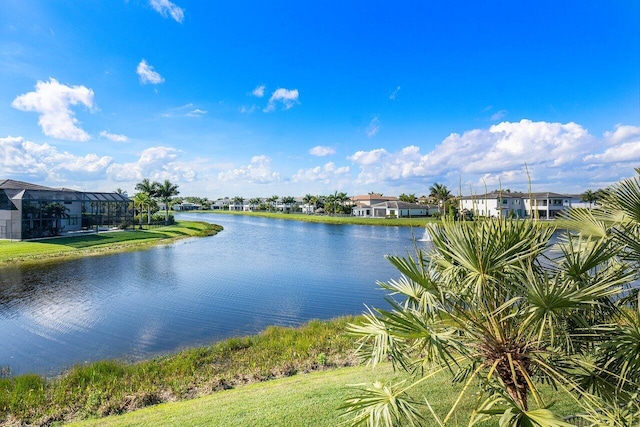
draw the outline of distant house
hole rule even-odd
[[[225,198],[223,199],[219,199],[215,201],[215,202],[211,204],[211,210],[220,210],[227,209],[227,208],[231,202],[229,198]]]
[[[400,218],[413,217],[426,217],[429,213],[428,206],[419,204],[395,201],[385,201],[368,206],[367,205],[354,207],[352,211],[353,216],[361,217],[384,218],[396,217]]]
[[[0,180],[0,239],[20,240],[53,236],[65,232],[93,229],[97,230],[109,228],[124,227],[132,220],[133,211],[129,209],[130,200],[126,194],[99,192],[85,192],[62,188],[52,188],[15,180]]]
[[[357,206],[371,206],[375,204],[391,201],[397,201],[397,197],[391,196],[384,196],[378,193],[370,193],[365,195],[358,195],[351,198],[352,205]]]
[[[552,219],[556,217],[558,213],[580,202],[580,197],[575,195],[564,194],[549,192],[523,193],[516,192],[494,192],[475,196],[465,196],[459,199],[459,208],[463,211],[468,211],[478,216],[499,217],[514,217],[516,218],[533,217],[541,219]]]
[[[176,211],[184,211],[199,210],[202,208],[200,204],[191,203],[191,202],[182,201],[181,203],[177,203],[172,206],[172,209]]]

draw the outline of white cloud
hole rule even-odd
[[[242,106],[239,110],[241,114],[249,114],[254,112],[258,108],[254,105],[253,105],[249,107],[245,106]]]
[[[104,138],[108,139],[114,142],[125,142],[128,140],[127,136],[119,134],[113,134],[104,130],[100,132],[100,136]]]
[[[115,181],[138,181],[145,178],[152,180],[160,181],[167,179],[175,182],[180,181],[192,182],[196,177],[196,172],[189,164],[179,161],[180,151],[170,147],[158,146],[148,148],[143,151],[137,161],[128,163],[116,164],[112,164],[107,171],[107,176]]]
[[[267,155],[253,156],[249,165],[221,172],[218,174],[218,178],[223,181],[242,181],[250,183],[254,183],[265,184],[280,181],[280,175],[278,172],[274,172],[271,167],[271,160]]]
[[[614,132],[605,132],[604,138],[609,146],[604,152],[588,155],[584,157],[585,162],[602,163],[623,163],[636,162],[640,161],[640,127],[636,126],[625,126],[617,125]]]
[[[270,98],[267,106],[264,110],[264,112],[268,112],[272,111],[276,109],[276,103],[280,102],[284,105],[285,109],[290,109],[294,105],[298,103],[299,93],[297,89],[290,90],[283,88],[279,88],[275,90]]]
[[[83,86],[68,86],[61,84],[53,77],[48,82],[38,81],[36,85],[36,90],[19,96],[12,102],[12,106],[19,110],[36,112],[40,114],[38,122],[44,134],[55,138],[76,141],[86,141],[90,139],[89,134],[77,126],[78,122],[69,106],[81,104],[89,108],[93,108],[94,91]]]
[[[321,157],[335,154],[336,150],[332,147],[326,146],[315,146],[309,150],[310,155]]]
[[[459,134],[451,134],[430,152],[422,153],[417,145],[408,146],[397,152],[390,152],[383,148],[357,152],[348,158],[360,169],[356,184],[387,183],[402,182],[406,185],[427,186],[434,182],[448,181],[450,188],[458,186],[458,180],[465,180],[463,192],[468,191],[468,184],[482,186],[483,179],[489,185],[495,185],[500,181],[504,184],[511,183],[519,189],[526,189],[528,180],[524,165],[528,166],[534,185],[542,189],[560,191],[571,188],[585,188],[589,185],[587,177],[597,176],[600,181],[620,179],[606,163],[622,163],[631,170],[632,162],[640,160],[640,128],[630,127],[618,127],[615,132],[605,134],[604,140],[616,145],[608,147],[577,123],[553,123],[522,120],[518,122],[505,122],[492,126],[488,129],[475,129]]]
[[[380,125],[378,116],[374,116],[371,120],[366,130],[366,134],[368,137],[372,137],[376,135],[379,131],[380,129]]]
[[[36,178],[43,181],[58,182],[63,182],[70,179],[75,181],[82,180],[93,180],[103,178],[107,168],[112,162],[112,158],[107,156],[101,156],[91,153],[84,156],[79,156],[66,152],[60,152],[54,147],[47,144],[39,144],[26,140],[21,137],[10,137],[0,138],[0,170],[9,175],[22,175]]]
[[[186,116],[191,117],[201,117],[207,113],[207,111],[196,108],[196,109],[193,110],[188,112],[186,115]]]
[[[177,23],[182,23],[184,19],[184,10],[175,4],[168,0],[149,0],[149,4],[151,5],[153,9],[159,13],[164,17],[167,17],[169,14]]]
[[[252,91],[252,95],[256,97],[261,98],[264,96],[264,92],[266,88],[266,86],[265,85],[261,85],[257,87]]]
[[[604,136],[607,143],[612,145],[617,144],[628,142],[632,142],[640,140],[640,126],[623,125],[617,124],[613,132],[605,132]]]
[[[147,63],[145,59],[142,59],[138,65],[136,71],[139,77],[141,84],[159,84],[164,82],[165,80],[158,72],[154,71],[154,68]]]
[[[401,89],[400,85],[399,87],[398,85],[397,88],[393,91],[389,97],[391,100],[395,100],[398,93]]]
[[[490,120],[493,121],[497,121],[501,120],[507,116],[508,115],[508,111],[506,110],[499,110],[490,117]]]
[[[329,185],[335,178],[348,175],[350,170],[349,166],[337,167],[332,161],[324,165],[308,169],[300,169],[297,173],[292,176],[292,181],[297,182],[322,182]]]

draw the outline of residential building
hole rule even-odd
[[[172,209],[176,211],[181,211],[200,210],[202,205],[198,204],[185,201],[183,201],[180,203],[173,204]]]
[[[428,206],[419,204],[395,201],[384,201],[370,206],[366,205],[354,207],[352,211],[352,215],[360,217],[384,218],[395,217],[401,218],[406,217],[425,217],[429,214],[429,210]]]
[[[391,196],[384,196],[378,193],[371,193],[364,195],[358,195],[351,198],[352,204],[357,207],[362,206],[372,206],[372,205],[389,201],[398,201],[397,197]]]
[[[128,196],[124,194],[100,192],[86,192],[62,188],[54,188],[13,180],[0,180],[0,239],[20,240],[53,236],[69,232],[85,230],[97,230],[112,228],[124,228],[131,223],[133,216]]]
[[[460,198],[459,205],[459,210],[471,212],[475,215],[479,216],[494,217],[510,217],[519,218],[532,217],[542,219],[552,219],[556,217],[559,212],[572,206],[580,201],[579,196],[549,192],[523,193],[516,192],[494,192],[475,196],[465,196]]]

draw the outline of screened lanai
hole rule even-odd
[[[20,240],[55,236],[85,230],[97,231],[115,228],[124,228],[131,223],[132,215],[128,196],[115,193],[93,192],[84,192],[67,189],[57,189],[11,180],[0,181],[0,239]]]

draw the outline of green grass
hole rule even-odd
[[[190,211],[190,213],[209,213],[233,215],[240,215],[292,220],[307,222],[335,224],[372,225],[379,226],[400,226],[423,227],[429,222],[436,222],[441,221],[435,217],[401,218],[372,218],[348,216],[312,215],[293,213],[271,212],[254,212],[232,211],[216,210],[214,211]]]
[[[77,366],[58,378],[46,379],[33,375],[23,375],[11,378],[0,378],[0,424],[10,418],[26,424],[41,424],[49,422],[119,414],[131,410],[162,402],[187,399],[238,386],[308,372],[354,364],[353,352],[355,339],[344,334],[347,323],[354,321],[353,316],[325,322],[311,321],[299,328],[269,327],[258,335],[228,339],[206,347],[195,348],[137,363],[129,364],[108,360]]]
[[[134,364],[104,361],[76,367],[58,378],[45,379],[33,374],[0,379],[0,424],[59,424],[65,421],[88,420],[75,425],[126,425],[289,426],[318,426],[337,425],[341,421],[339,408],[346,398],[358,393],[346,385],[376,381],[395,382],[400,380],[385,363],[374,371],[366,367],[347,367],[354,364],[355,338],[344,334],[347,323],[356,322],[359,318],[347,317],[324,322],[312,321],[298,328],[270,327],[258,335],[229,339],[206,347],[196,348]],[[451,384],[449,376],[443,373],[426,381],[414,390],[414,398],[421,402],[427,397],[440,417],[444,416],[458,396],[461,386]],[[463,426],[475,403],[475,395],[469,394],[456,411]],[[576,407],[564,397],[553,408],[562,415],[576,413]]]
[[[221,426],[242,426],[265,427],[272,426],[295,427],[314,427],[335,426],[346,419],[339,408],[347,398],[357,394],[349,384],[371,383],[377,380],[395,383],[403,378],[393,373],[388,363],[373,370],[368,367],[359,366],[295,376],[268,382],[244,386],[189,401],[166,403],[122,415],[70,424],[77,427],[102,426]],[[451,384],[448,376],[443,373],[416,390],[414,398],[419,401],[426,397],[440,418],[444,417],[455,401],[462,386]],[[466,426],[475,402],[473,393],[461,402],[452,419],[459,425]],[[561,401],[553,407],[562,415],[570,415],[577,408],[568,401]],[[425,407],[426,425],[436,425]],[[495,425],[495,422],[477,424],[486,427]]]
[[[107,232],[69,237],[61,237],[32,241],[12,242],[0,239],[0,266],[17,262],[38,262],[49,259],[75,257],[136,249],[154,244],[165,243],[181,238],[213,235],[220,231],[222,227],[204,222],[184,221],[179,221],[172,225],[151,230],[121,231]]]

